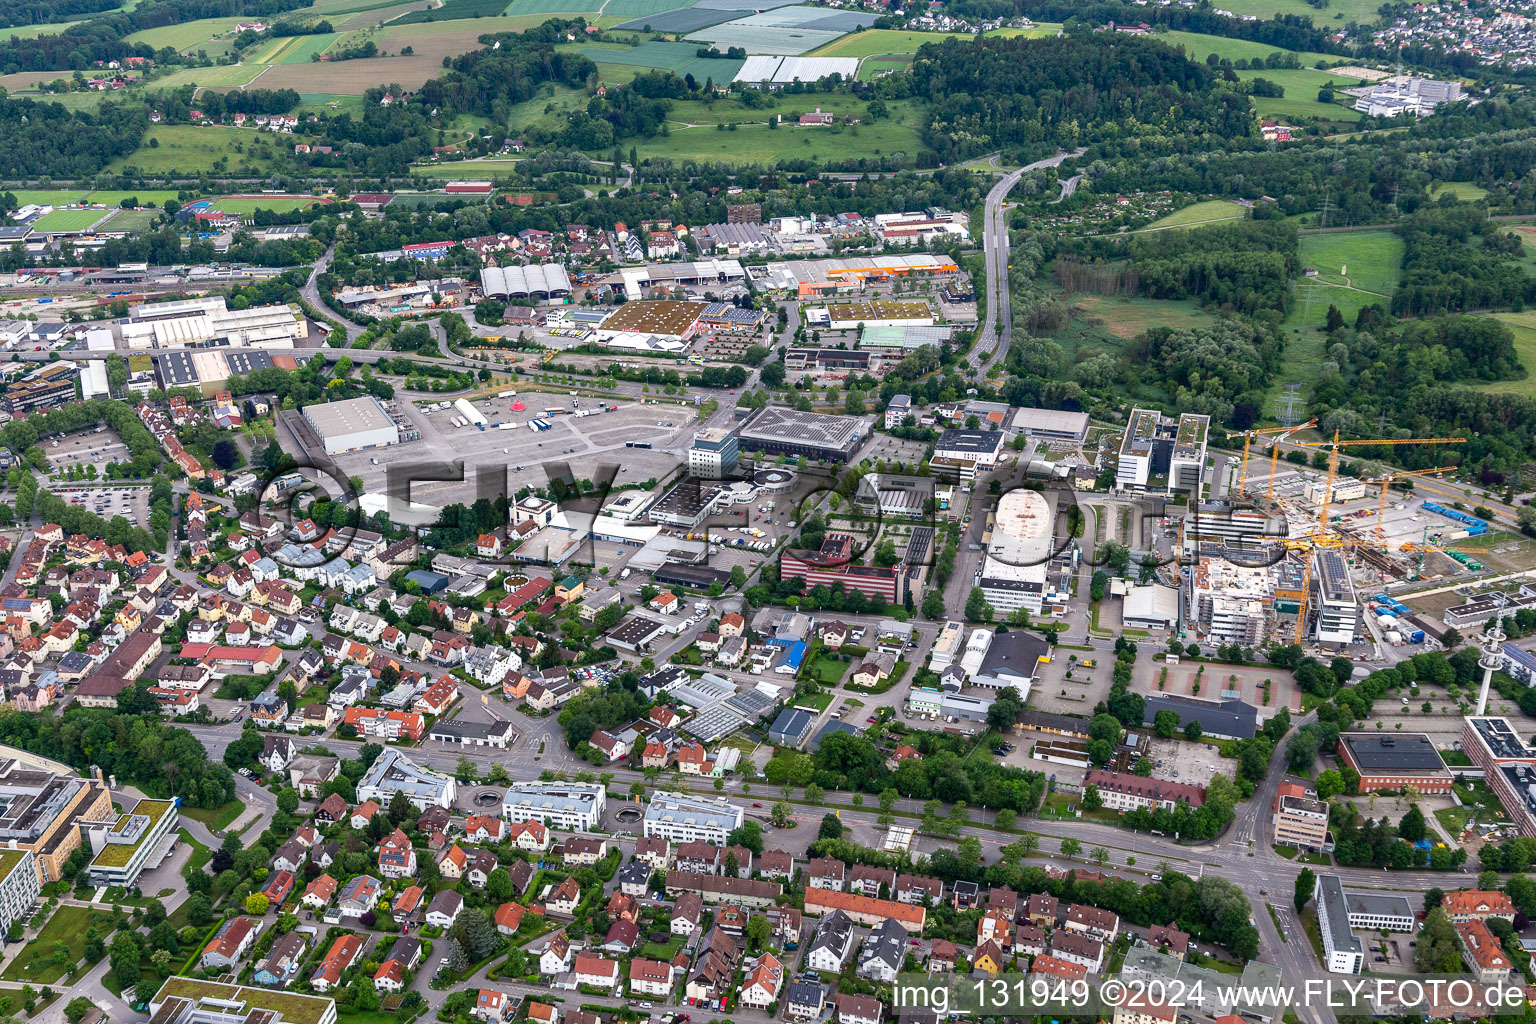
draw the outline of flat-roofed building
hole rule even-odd
[[[981,569],[980,586],[988,602],[1001,619],[1021,609],[1035,615],[1041,613],[1045,603],[1049,565],[1053,549],[1054,518],[1047,501],[1039,491],[1015,488],[1000,497],[996,510],[996,521]]]
[[[89,824],[87,831],[92,856],[87,869],[87,875],[92,884],[130,888],[135,884],[161,842],[174,828],[179,818],[175,804],[169,800],[142,799],[129,811],[122,814],[112,823],[102,822]]]
[[[649,837],[661,836],[674,843],[695,842],[701,841],[723,846],[731,831],[741,826],[744,816],[743,808],[723,798],[717,799],[683,795],[658,793],[653,795],[644,815],[644,834]]]
[[[1461,736],[1463,750],[1475,766],[1484,769],[1486,783],[1498,798],[1503,809],[1523,836],[1536,837],[1536,748],[1522,740],[1508,719],[1494,716],[1470,716],[1464,719]]]
[[[369,396],[340,402],[313,404],[304,407],[304,416],[322,440],[327,454],[330,455],[400,444],[399,428],[376,398]]]
[[[1275,812],[1274,843],[1319,851],[1327,842],[1329,806],[1317,798],[1315,793],[1298,784],[1282,782],[1276,801]]]
[[[744,450],[763,455],[803,456],[818,460],[839,463],[848,462],[867,437],[869,425],[867,418],[803,412],[785,407],[769,406],[759,410],[743,425],[738,434],[740,446]]]
[[[337,1024],[336,1004],[332,998],[196,979],[180,976],[174,976],[166,979],[149,1003],[151,1024]]]
[[[1010,426],[1012,430],[1028,437],[1050,442],[1081,444],[1085,441],[1089,423],[1089,415],[1084,412],[1030,408],[1018,408],[1014,410]]]
[[[0,846],[32,852],[33,864],[41,883],[57,881],[67,860],[82,843],[82,827],[92,822],[111,822],[117,817],[104,781],[75,777],[64,765],[47,762],[30,754],[0,759]]]
[[[1399,895],[1356,892],[1345,896],[1351,928],[1371,931],[1414,932],[1416,919],[1413,906],[1406,897]]]
[[[713,427],[698,431],[695,435],[687,457],[689,473],[702,479],[718,480],[731,475],[736,470],[739,458],[737,437],[727,429]]]
[[[1122,437],[1116,474],[1116,487],[1131,490],[1161,489],[1169,494],[1183,493],[1199,498],[1206,451],[1210,417],[1197,414],[1182,414],[1176,418],[1166,417],[1156,410],[1133,409]]]
[[[1317,620],[1315,636],[1320,643],[1345,645],[1353,643],[1358,630],[1359,608],[1347,561],[1339,550],[1319,548],[1314,553],[1313,585],[1315,589],[1313,605]]]
[[[1388,734],[1361,732],[1340,734],[1337,752],[1342,761],[1360,775],[1359,790],[1363,794],[1375,791],[1399,791],[1411,784],[1423,795],[1443,795],[1451,792],[1452,775],[1427,735],[1410,733]]]
[[[606,789],[598,784],[518,782],[511,785],[504,797],[502,812],[506,820],[519,822],[534,819],[549,827],[567,831],[591,831],[600,827],[606,800]]]
[[[1321,874],[1317,878],[1315,892],[1318,922],[1324,949],[1324,967],[1329,973],[1344,974],[1359,974],[1364,964],[1364,945],[1354,934],[1350,925],[1348,904],[1339,875]]]

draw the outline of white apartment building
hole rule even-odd
[[[585,783],[558,783],[518,782],[511,785],[504,797],[503,817],[509,821],[522,822],[531,819],[538,820],[547,827],[568,831],[589,831],[597,829],[601,823],[606,802],[606,788],[599,784]]]
[[[1317,615],[1316,638],[1320,643],[1351,644],[1357,632],[1360,610],[1347,563],[1340,551],[1331,549],[1319,549],[1314,552],[1315,561],[1312,576],[1314,589],[1313,606]]]
[[[743,808],[724,799],[712,799],[686,795],[658,793],[652,796],[644,817],[644,835],[648,837],[662,836],[675,844],[701,841],[723,846],[730,832],[742,825],[744,818]]]

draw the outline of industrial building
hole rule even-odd
[[[950,257],[925,254],[784,261],[751,268],[752,279],[760,290],[793,294],[803,298],[861,290],[867,283],[887,280],[897,277],[945,277],[959,273],[959,266]]]
[[[1259,723],[1258,708],[1237,699],[1213,699],[1157,694],[1145,697],[1143,725],[1151,727],[1159,710],[1172,710],[1179,718],[1177,729],[1182,730],[1191,721],[1200,723],[1203,737],[1211,739],[1248,739],[1256,734]]]
[[[713,259],[695,262],[671,263],[655,263],[640,267],[623,268],[620,272],[626,296],[631,301],[642,300],[647,289],[667,289],[692,287],[717,289],[742,284],[746,279],[746,272],[739,261],[732,259]]]
[[[928,327],[933,325],[934,315],[928,302],[920,300],[869,300],[831,303],[824,307],[806,309],[807,324],[831,330],[843,330],[862,329],[867,326],[888,327]]]
[[[1338,758],[1360,775],[1359,792],[1398,791],[1412,785],[1423,795],[1443,795],[1451,792],[1453,778],[1442,758],[1426,734],[1401,733],[1387,734],[1355,732],[1340,734],[1338,746]]]
[[[1089,418],[1088,413],[1032,408],[1019,408],[1014,410],[1011,425],[1011,429],[1028,437],[1053,442],[1062,442],[1081,445],[1086,440]]]
[[[378,399],[368,396],[339,402],[315,404],[304,407],[303,415],[323,441],[326,454],[331,455],[396,445],[401,441],[399,428]]]
[[[487,297],[506,299],[528,298],[546,301],[553,299],[569,297],[572,285],[567,270],[563,265],[551,263],[482,268],[480,273],[481,291]]]
[[[867,349],[891,349],[912,350],[927,345],[938,347],[951,341],[953,337],[954,327],[940,325],[926,326],[906,326],[866,325],[860,335],[860,347]]]
[[[803,412],[785,407],[769,406],[759,410],[743,424],[738,433],[740,447],[747,451],[769,456],[805,457],[817,460],[840,463],[848,462],[864,441],[869,429],[869,419],[861,417],[839,416]]]
[[[130,308],[128,321],[121,326],[122,339],[130,348],[139,349],[192,345],[217,340],[236,346],[264,346],[291,347],[295,341],[307,337],[308,325],[305,318],[286,305],[255,306],[240,310],[228,310],[223,295],[143,304]]]
[[[1169,494],[1184,493],[1196,498],[1201,495],[1201,479],[1206,456],[1209,416],[1185,413],[1175,418],[1166,417],[1157,410],[1133,409],[1122,438],[1116,475],[1116,487],[1127,490],[1162,489]]]
[[[1018,489],[1004,494],[999,500],[987,554],[982,564],[980,586],[988,602],[1001,619],[1022,608],[1032,615],[1041,613],[1045,603],[1049,565],[1053,552],[1053,516],[1044,495],[1034,490]]]
[[[946,429],[936,443],[930,465],[936,475],[956,479],[966,483],[974,481],[978,471],[990,469],[997,465],[1006,435],[1001,430]]]
[[[707,304],[700,302],[685,302],[668,300],[628,301],[607,316],[596,329],[597,339],[613,347],[644,347],[647,339],[679,348],[699,330],[698,320]]]

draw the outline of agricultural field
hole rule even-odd
[[[392,50],[391,56],[335,62],[304,62],[300,64],[275,64],[259,70],[258,87],[272,89],[291,88],[302,93],[321,93],[335,95],[360,95],[369,88],[394,83],[412,89],[442,74],[442,52],[435,57],[423,51],[432,47],[433,41],[451,37],[424,37],[413,55],[403,56]],[[471,39],[468,44],[450,52],[455,54],[478,48],[479,44]]]
[[[67,82],[71,81],[71,71],[43,71],[41,72],[21,72],[13,74],[0,75],[0,87],[13,95],[26,90],[33,89],[42,84],[58,81]],[[47,97],[31,97],[35,99],[44,99]]]
[[[325,52],[340,38],[339,33],[332,33],[281,37],[262,44],[248,62],[254,64],[311,64],[313,57]]]
[[[132,154],[113,160],[107,169],[117,173],[130,166],[148,174],[183,172],[188,168],[207,169],[216,174],[248,167],[262,173],[272,169],[272,154],[285,141],[271,134],[219,126],[157,125],[147,130],[143,145]],[[158,140],[158,146],[149,146],[150,139]]]
[[[167,76],[153,80],[150,84],[151,88],[158,91],[171,91],[186,85],[193,85],[209,88],[238,88],[246,86],[266,71],[267,67],[236,64],[184,69],[174,72]]]
[[[212,41],[214,37],[233,31],[238,24],[249,19],[238,17],[224,17],[203,19],[142,30],[126,37],[131,42],[141,42],[156,48],[170,46],[181,52],[193,52]]]
[[[433,0],[412,0],[405,3],[394,3],[389,5],[341,15],[342,20],[332,22],[338,30],[347,31],[372,28],[388,23],[415,11],[428,10]]]
[[[692,7],[691,3],[678,0],[608,0],[601,9],[605,15],[629,19],[640,18]]]
[[[772,130],[763,124],[742,125],[735,131],[720,131],[713,127],[675,129],[667,136],[641,140],[636,147],[640,159],[660,158],[772,163],[782,158],[801,158],[821,160],[884,156],[900,153],[912,156],[926,148],[916,127],[891,120],[837,130],[787,127]],[[592,153],[597,158],[605,153]]]
[[[857,76],[858,80],[862,82],[874,81],[886,74],[896,74],[909,72],[912,67],[912,58],[899,56],[878,56],[861,59]]]
[[[923,43],[942,41],[946,38],[973,39],[972,35],[964,33],[940,33],[883,29],[871,29],[848,35],[815,51],[813,55],[820,57],[864,57],[914,54]],[[988,33],[987,36],[1027,36],[1037,38],[1053,36],[1059,32],[1061,25],[1040,23],[1031,29],[1003,29]]]
[[[834,115],[867,119],[867,99],[845,93],[806,92],[799,94],[766,94],[767,106],[757,109],[750,108],[735,99],[717,100],[710,104],[702,100],[674,101],[669,120],[675,124],[697,124],[711,127],[720,122],[764,122],[771,116],[776,114],[793,121],[791,116],[818,108]],[[915,125],[920,124],[922,113],[911,100],[893,100],[887,104],[892,120]]]
[[[541,15],[548,16],[571,13],[597,13],[603,10],[606,0],[513,0],[502,12],[507,15]],[[670,4],[673,9],[684,4]],[[615,14],[623,14],[621,10]]]
[[[744,64],[739,60],[701,58],[697,56],[698,44],[677,42],[646,42],[637,47],[613,48],[598,46],[582,46],[579,51],[600,65],[611,64],[630,66],[634,68],[668,70],[681,77],[691,74],[701,83],[712,77],[717,84],[729,82]]]
[[[1378,9],[1381,5],[1375,0],[1328,0],[1321,9],[1301,0],[1223,0],[1222,8],[1240,16],[1248,15],[1267,20],[1280,15],[1291,15],[1310,18],[1317,26],[1324,26],[1330,22],[1370,24],[1379,20]]]
[[[84,231],[110,215],[110,211],[95,209],[59,209],[44,215],[30,224],[34,229],[41,232],[60,231]]]
[[[1229,200],[1210,200],[1185,207],[1155,221],[1142,231],[1199,226],[1223,221],[1241,219],[1247,215],[1246,209]]]
[[[1281,48],[1260,43],[1217,36],[1179,31],[1158,32],[1155,37],[1171,46],[1182,46],[1189,58],[1201,63],[1213,52],[1220,58],[1233,60],[1242,59],[1265,59],[1271,54],[1289,52]],[[1311,66],[1319,61],[1334,65],[1344,63],[1345,59],[1339,56],[1310,52],[1299,52],[1295,54],[1303,66]]]

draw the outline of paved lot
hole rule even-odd
[[[1205,699],[1218,699],[1235,691],[1239,698],[1266,711],[1287,707],[1294,714],[1301,710],[1300,693],[1293,676],[1288,672],[1268,666],[1243,667],[1211,663],[1204,664],[1187,662],[1167,667],[1167,678],[1162,678],[1163,663],[1139,657],[1133,677],[1133,685],[1138,692],[1199,697]],[[1265,699],[1264,683],[1269,682],[1269,700]]]
[[[40,443],[49,460],[50,467],[56,471],[66,470],[73,466],[96,465],[99,473],[107,463],[128,459],[128,448],[111,428],[104,428],[99,432],[94,428],[84,432],[67,435],[54,441],[44,441]]]
[[[1204,786],[1218,773],[1231,777],[1235,775],[1236,761],[1223,760],[1215,746],[1201,742],[1191,742],[1180,738],[1168,739],[1154,738],[1151,743],[1151,756],[1155,766],[1153,776],[1160,779]]]
[[[64,500],[76,504],[109,520],[115,516],[121,515],[136,525],[147,526],[149,519],[149,510],[151,489],[148,485],[67,484],[52,486],[52,490]]]

